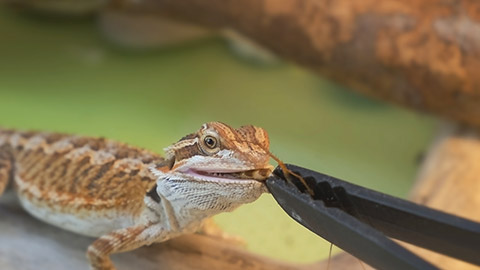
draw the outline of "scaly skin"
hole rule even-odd
[[[232,210],[242,204],[253,201],[266,191],[263,181],[271,174],[272,167],[269,163],[269,142],[267,133],[261,128],[250,126],[234,129],[222,123],[212,122],[203,125],[199,131],[186,136],[176,143],[166,148],[166,159],[154,153],[110,140],[52,133],[26,132],[0,129],[0,196],[10,179],[12,180],[22,206],[32,215],[48,223],[80,234],[99,237],[87,250],[87,256],[93,269],[115,269],[110,259],[110,254],[127,251],[156,242],[164,241],[182,234],[198,230],[204,220],[218,213]]]

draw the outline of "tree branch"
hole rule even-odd
[[[370,0],[283,0],[212,0],[208,1],[194,0],[151,0],[137,1],[115,0],[112,8],[134,12],[146,12],[197,23],[213,28],[231,28],[247,36],[286,59],[298,63],[370,96],[472,125],[480,126],[480,49],[480,2],[472,0],[443,1],[439,0],[384,0],[380,1]]]

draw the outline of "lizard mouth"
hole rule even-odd
[[[250,170],[238,171],[205,171],[193,169],[189,169],[187,173],[197,178],[212,181],[256,181],[261,182],[266,180],[271,174],[273,170],[273,167],[265,167],[267,168],[254,169]]]

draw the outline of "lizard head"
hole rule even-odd
[[[203,125],[201,129],[196,132],[184,137],[174,144],[165,149],[167,162],[171,172],[182,173],[187,178],[197,181],[217,181],[221,182],[242,181],[264,181],[271,173],[274,167],[269,164],[269,141],[267,132],[261,128],[253,126],[245,126],[235,129],[225,124],[218,122],[211,122]]]
[[[187,135],[172,145],[164,149],[166,155],[165,162],[152,169],[152,172],[158,177],[156,191],[160,196],[170,201],[175,201],[174,206],[181,208],[182,213],[204,217],[213,215],[220,212],[232,210],[242,204],[254,201],[267,190],[264,181],[272,174],[273,166],[269,164],[270,157],[269,152],[269,141],[267,133],[264,129],[253,126],[245,126],[235,129],[225,124],[218,122],[210,122],[203,125],[197,132]]]

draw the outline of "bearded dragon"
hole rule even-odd
[[[217,121],[204,124],[197,132],[188,135],[165,149],[165,159],[155,153],[110,140],[54,133],[28,132],[0,129],[0,196],[9,181],[13,182],[20,203],[27,212],[45,222],[73,232],[98,238],[88,247],[86,254],[92,269],[100,270],[115,269],[110,254],[132,250],[142,246],[164,241],[183,234],[197,231],[206,219],[221,212],[230,211],[241,205],[255,200],[267,190],[263,181],[272,173],[273,167],[269,163],[269,140],[266,130],[253,126],[245,126],[235,129]]]

